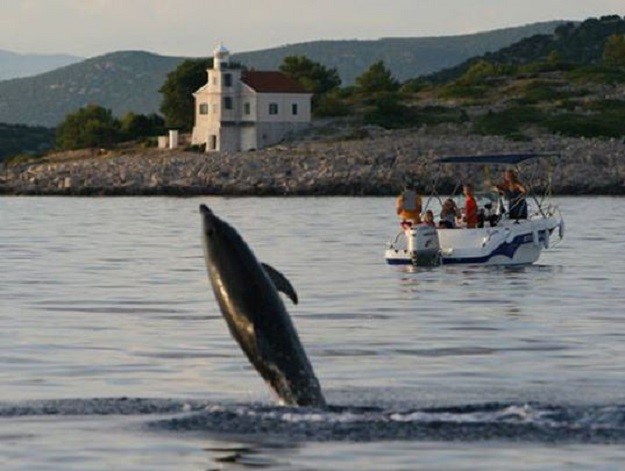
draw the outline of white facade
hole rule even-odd
[[[296,83],[279,72],[246,72],[238,68],[231,68],[229,62],[229,53],[221,44],[214,52],[214,67],[208,70],[208,82],[194,93],[195,103],[195,125],[193,129],[192,145],[206,145],[206,152],[223,151],[239,151],[254,150],[280,142],[290,133],[300,131],[309,126],[311,119],[311,94],[304,91]]]

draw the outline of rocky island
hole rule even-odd
[[[562,158],[553,179],[553,193],[563,195],[594,194],[625,195],[625,141],[618,139],[567,138],[551,135],[539,135],[520,143],[498,136],[482,136],[471,134],[458,125],[442,125],[435,129],[401,130],[390,131],[370,126],[351,130],[349,135],[310,138],[291,142],[254,152],[226,153],[200,153],[178,150],[143,149],[95,150],[75,151],[52,155],[30,162],[7,164],[0,171],[0,192],[4,194],[27,195],[226,195],[252,196],[277,195],[394,195],[411,179],[425,192],[429,189],[438,166],[431,165],[436,157],[446,155],[524,152],[558,152]],[[458,169],[443,168],[442,191],[449,191],[458,177],[477,178],[473,175],[457,175]]]

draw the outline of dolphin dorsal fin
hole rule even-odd
[[[271,266],[265,263],[261,263],[261,265],[267,274],[274,284],[277,290],[282,292],[290,298],[294,304],[298,304],[298,298],[297,294],[295,290],[287,278],[281,273],[277,270]]]

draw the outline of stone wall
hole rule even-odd
[[[408,178],[413,181],[426,192],[440,167],[431,164],[435,156],[464,154],[559,151],[563,158],[554,177],[554,192],[561,194],[625,194],[625,143],[619,140],[577,139],[551,136],[537,137],[531,142],[511,142],[499,137],[462,135],[451,131],[433,135],[423,131],[386,131],[366,128],[360,134],[368,137],[350,140],[309,140],[259,151],[228,154],[199,154],[181,151],[155,150],[78,157],[70,154],[33,163],[8,166],[0,170],[0,192],[7,194],[128,195],[170,194],[175,195],[211,194],[234,195],[391,195],[399,192]],[[462,169],[445,166],[440,179],[442,192],[449,191],[459,178],[475,182],[482,177],[480,169]]]

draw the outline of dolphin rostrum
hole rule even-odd
[[[283,292],[297,304],[297,295],[290,283],[281,273],[268,265],[259,263],[252,251],[235,229],[215,215],[207,206],[202,204],[199,208],[203,218],[203,246],[208,273],[215,297],[232,335],[237,341],[255,368],[277,394],[283,403],[290,405],[324,407],[325,401],[321,388],[303,348],[291,319],[277,291]]]

